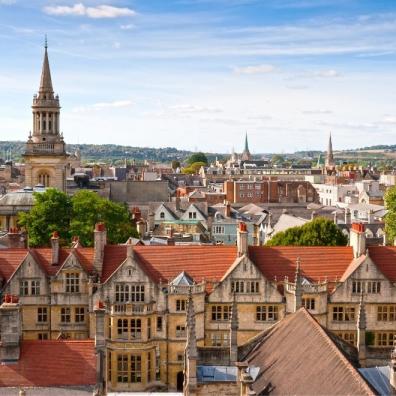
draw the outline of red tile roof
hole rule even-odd
[[[101,282],[103,283],[108,280],[108,279],[127,257],[127,249],[126,245],[106,245],[104,251],[104,262],[103,264]]]
[[[380,271],[392,282],[396,282],[396,246],[368,246],[369,256],[372,260],[377,266]]]
[[[92,248],[84,248],[80,247],[82,248],[73,249],[81,265],[84,269],[86,272],[90,273],[93,269],[93,265],[94,249]]]
[[[54,266],[51,262],[52,256],[52,252],[51,248],[35,248],[30,250],[30,252],[35,259],[42,267],[45,272],[49,275],[55,275],[70,253],[70,249],[65,249],[61,248],[59,252],[59,264]]]
[[[8,248],[6,249],[0,249],[0,274],[7,282],[27,255],[27,250],[23,248]]]
[[[278,281],[282,281],[286,275],[290,281],[294,280],[297,259],[299,256],[302,275],[312,282],[324,281],[327,276],[328,281],[333,281],[337,278],[339,280],[353,259],[353,252],[352,247],[297,247],[293,246],[271,247],[261,247],[251,246],[249,249],[249,257],[257,266],[268,280],[272,280],[276,277]]]
[[[94,340],[53,340],[43,341],[34,340],[30,341],[22,341],[20,358],[16,363],[0,364],[0,387],[40,387],[63,386],[92,385],[96,384],[96,364],[94,344]]]
[[[143,270],[156,282],[162,281],[166,282],[170,281],[177,276],[180,272],[185,271],[197,282],[201,282],[203,279],[216,282],[220,281],[223,276],[236,259],[237,255],[236,246],[134,246],[134,252],[138,259],[143,265]]]

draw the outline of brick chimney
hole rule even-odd
[[[140,219],[137,223],[137,231],[139,234],[140,238],[143,238],[146,233],[146,222],[142,219]]]
[[[360,223],[353,223],[351,228],[350,231],[350,244],[353,248],[353,253],[355,258],[359,257],[364,254],[366,253],[366,243],[365,228],[364,224]]]
[[[59,233],[56,231],[54,231],[51,238],[51,248],[52,252],[51,253],[51,264],[54,265],[58,265],[59,263],[59,249],[60,251],[59,244]]]
[[[226,201],[225,204],[225,217],[230,218],[231,216],[231,205],[229,201]]]
[[[4,363],[9,362],[14,362],[18,360],[20,356],[20,341],[21,329],[20,306],[15,297],[11,296],[6,296],[5,300],[10,302],[4,302],[0,307],[0,331],[1,335],[0,354],[0,362]]]
[[[248,253],[248,235],[246,223],[240,221],[239,226],[237,233],[237,251],[238,257],[242,256]]]
[[[104,223],[98,223],[95,225],[94,236],[94,256],[93,261],[94,267],[101,277],[103,264],[104,254],[104,249],[107,242],[107,235],[105,225]]]

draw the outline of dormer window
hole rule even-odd
[[[160,219],[165,219],[165,213],[164,212],[160,212]]]

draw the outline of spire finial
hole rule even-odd
[[[45,34],[45,38],[44,47],[46,51],[48,47],[47,34]]]

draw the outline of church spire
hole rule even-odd
[[[44,46],[45,50],[41,76],[39,91],[39,96],[43,94],[48,94],[52,97],[47,98],[51,100],[54,92],[53,89],[51,76],[49,62],[48,57],[48,53],[47,49],[48,49],[47,37],[45,35],[45,42]]]
[[[334,167],[335,165],[333,153],[332,142],[331,132],[330,132],[327,151],[325,165],[327,167]]]
[[[244,151],[248,152],[249,151],[248,142],[248,136],[246,131],[245,138],[245,142]]]
[[[248,140],[248,136],[246,131],[245,138],[244,150],[241,157],[242,161],[250,161],[251,159],[251,155],[249,149]]]

